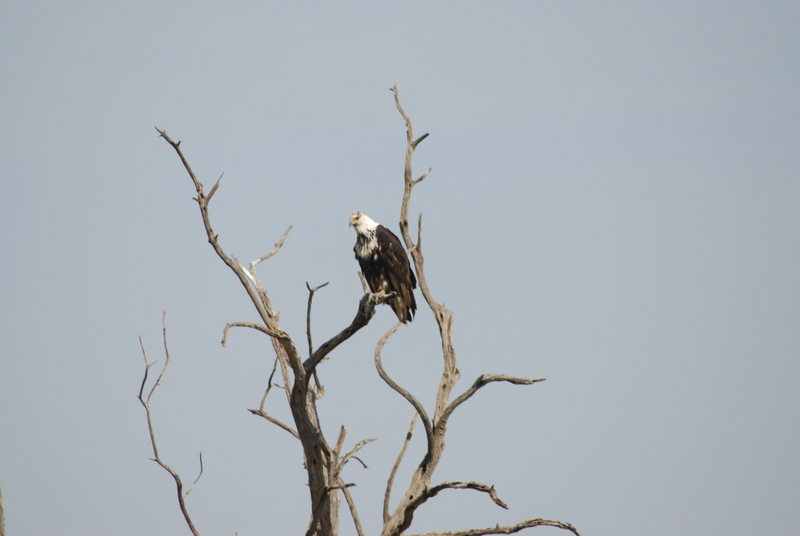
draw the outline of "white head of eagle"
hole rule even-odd
[[[354,248],[355,256],[359,263],[363,274],[372,292],[395,293],[387,302],[401,322],[406,323],[412,320],[416,309],[416,304],[413,291],[416,287],[416,277],[412,270],[404,248],[398,237],[385,227],[361,212],[355,211],[350,216],[350,224],[358,234]]]

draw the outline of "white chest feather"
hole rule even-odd
[[[359,234],[354,249],[355,253],[358,258],[365,260],[370,259],[375,262],[378,258],[378,246],[375,232],[373,231],[368,233],[365,235]]]

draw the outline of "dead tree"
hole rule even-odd
[[[316,367],[328,354],[367,324],[375,313],[375,307],[391,296],[366,293],[359,301],[354,319],[338,334],[314,350],[310,330],[310,312],[314,292],[323,286],[308,289],[308,355],[304,358],[292,337],[280,328],[278,316],[271,305],[268,293],[257,276],[256,267],[280,250],[291,228],[287,229],[272,251],[245,266],[223,250],[211,225],[209,214],[209,203],[219,187],[219,179],[207,194],[183,153],[179,142],[173,141],[164,130],[156,130],[173,147],[194,184],[197,201],[208,240],[217,255],[235,273],[260,317],[260,323],[234,322],[224,326],[222,342],[225,346],[230,327],[246,327],[269,335],[276,357],[272,372],[258,409],[249,410],[292,435],[301,443],[310,494],[310,519],[306,535],[336,536],[339,528],[340,493],[345,500],[359,536],[364,535],[354,501],[341,474],[344,467],[369,440],[360,441],[347,453],[342,452],[346,432],[343,426],[334,445],[324,437],[316,406],[318,383],[311,383]],[[415,149],[428,135],[415,138],[411,122],[401,105],[396,82],[392,89],[396,106],[405,121],[407,136],[403,197],[399,224],[403,241],[413,260],[421,292],[437,322],[441,338],[443,369],[432,414],[408,391],[391,378],[382,367],[381,354],[385,345],[401,324],[397,323],[378,340],[374,354],[376,370],[385,383],[408,401],[415,411],[407,436],[388,478],[384,498],[382,536],[400,536],[411,526],[416,509],[445,489],[467,489],[485,493],[498,507],[507,508],[493,487],[477,482],[432,482],[435,470],[443,455],[448,420],[455,410],[483,387],[495,381],[527,386],[544,379],[520,378],[497,374],[485,374],[478,377],[471,386],[453,398],[452,392],[459,377],[455,351],[451,338],[453,326],[452,313],[434,299],[425,276],[422,242],[422,217],[418,219],[416,242],[412,241],[408,219],[408,210],[413,188],[427,177],[430,170],[414,179],[412,164]],[[417,420],[422,423],[427,448],[397,506],[390,512],[390,500],[396,473],[405,453]],[[146,410],[155,462],[171,474],[176,484],[180,508],[192,533],[198,535],[183,501],[193,487],[183,493],[181,478],[159,456],[151,419],[150,400],[166,369],[169,357],[165,327],[163,336],[166,358],[161,372],[146,398],[144,392],[150,363],[144,350],[145,374],[138,397]],[[530,527],[551,526],[567,530],[578,536],[577,530],[568,523],[537,518],[509,526],[446,532],[431,533],[423,536],[472,536],[488,534],[511,534]],[[293,419],[293,425],[280,421],[265,411],[265,401],[274,385],[272,379],[279,370],[283,380],[283,388]]]

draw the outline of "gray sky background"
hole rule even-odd
[[[258,405],[272,362],[269,341],[255,332],[232,331],[227,349],[219,344],[224,323],[256,319],[244,293],[205,241],[190,182],[173,151],[152,128],[161,127],[177,140],[206,186],[226,172],[212,205],[212,219],[225,250],[246,262],[265,254],[290,224],[295,226],[282,252],[260,268],[285,328],[304,346],[306,284],[331,283],[314,298],[314,336],[320,343],[350,323],[361,295],[347,215],[358,209],[397,230],[406,131],[388,89],[396,79],[418,134],[431,133],[417,151],[416,171],[434,170],[416,190],[411,215],[423,214],[427,277],[436,298],[453,310],[462,390],[484,371],[548,379],[531,387],[489,386],[462,407],[451,421],[448,449],[434,480],[474,480],[494,485],[511,510],[502,512],[483,493],[445,492],[420,509],[411,532],[490,526],[541,517],[571,522],[585,535],[800,534],[800,97],[800,5],[796,2],[294,2],[4,2],[0,7],[0,208],[2,249],[0,399],[0,474],[9,536],[173,535],[186,533],[169,476],[150,461],[144,411],[135,399],[144,367],[136,336],[142,335],[151,359],[161,360],[161,308],[167,309],[172,365],[153,402],[162,457],[191,482],[203,449],[206,472],[187,502],[203,535],[300,534],[310,513],[300,448],[289,435],[246,411]],[[383,486],[413,412],[408,404],[381,382],[372,363],[373,346],[395,317],[386,309],[319,369],[327,390],[319,406],[330,442],[345,424],[348,448],[363,438],[378,438],[360,452],[369,469],[352,464],[346,472],[368,533],[378,533]],[[440,370],[437,333],[429,310],[391,340],[383,357],[389,372],[430,406]],[[402,468],[401,486],[422,452],[418,436]],[[277,395],[267,406],[280,418],[290,419]],[[343,510],[342,534],[355,533]]]

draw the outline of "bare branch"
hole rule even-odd
[[[291,339],[287,333],[281,330],[276,330],[270,329],[262,325],[249,322],[233,322],[226,325],[223,331],[223,336],[221,342],[222,346],[225,347],[227,343],[228,330],[232,327],[244,327],[256,330],[282,341],[291,340]]]
[[[398,110],[401,114],[405,121],[407,129],[407,134],[408,144],[411,149],[415,149],[417,145],[430,135],[427,133],[421,136],[417,139],[413,141],[413,128],[409,117],[405,112],[401,105],[399,98],[397,81],[395,81],[392,88],[390,88],[394,95],[396,106]]]
[[[483,492],[488,494],[495,504],[505,509],[509,508],[499,497],[494,487],[475,482],[446,482],[433,487],[427,492],[427,499],[436,496],[441,491],[445,489],[471,489]]]
[[[268,384],[264,394],[261,401],[259,410],[264,411],[264,407],[266,402],[266,400],[270,391],[273,386],[273,378],[276,372],[279,359],[277,355],[273,364],[273,368],[268,379]]]
[[[359,442],[343,457],[339,463],[338,467],[338,471],[341,472],[341,471],[351,458],[358,459],[355,455],[362,447],[371,442],[376,441],[373,437],[372,439],[366,439]],[[366,464],[359,459],[363,466],[367,468]]]
[[[408,536],[479,536],[491,534],[512,534],[528,528],[532,528],[540,526],[548,526],[570,531],[576,536],[580,536],[579,532],[570,524],[557,521],[547,520],[539,518],[535,519],[527,520],[512,526],[499,526],[481,529],[475,529],[460,531],[419,533]]]
[[[218,179],[207,196],[207,199],[210,203],[210,201],[217,190],[219,186],[221,180],[224,175],[224,171]]]
[[[427,138],[429,134],[427,133],[425,133],[417,139],[412,142],[412,144],[414,148],[426,138]]]
[[[328,285],[330,282],[326,282],[313,288],[313,290],[306,281],[306,286],[309,292],[307,311],[307,334],[309,353],[308,355],[311,356],[313,352],[312,332],[311,325],[311,315],[313,295],[318,290]],[[313,370],[313,375],[316,387],[316,395],[318,398],[324,395],[324,389],[319,379],[316,369],[315,367]]]
[[[405,455],[408,446],[413,435],[413,432],[419,415],[416,411],[414,414],[404,441],[397,458],[393,466],[388,480],[384,497],[383,512],[383,521],[385,525],[389,518],[389,503],[395,477],[398,469]]]
[[[193,199],[197,201],[207,238],[209,243],[220,258],[236,275],[240,282],[242,284],[265,325],[269,326],[272,314],[270,302],[265,292],[258,292],[251,284],[251,279],[248,274],[235,259],[225,253],[218,241],[218,236],[214,231],[211,225],[208,209],[209,197],[205,195],[203,185],[197,178],[180,147],[180,142],[174,142],[164,130],[156,128],[160,136],[166,140],[175,150],[194,185],[197,196]]]
[[[199,459],[200,469],[199,473],[197,477],[188,490],[184,493],[184,497],[188,496],[195,487],[197,483],[201,477],[203,473],[204,468],[203,463],[203,454],[202,449],[199,454]]]
[[[328,285],[329,282],[324,283],[313,288],[312,289],[309,285],[307,281],[306,284],[309,293],[307,309],[307,335],[309,351],[309,357],[313,352],[312,334],[311,327],[311,318],[312,302],[314,294],[316,291]]]
[[[259,416],[274,424],[288,432],[296,438],[300,440],[298,432],[281,421],[272,417],[266,412],[265,407],[266,400],[271,389],[275,385],[272,381],[277,369],[277,366],[280,360],[277,355],[273,364],[273,368],[270,374],[267,387],[262,397],[259,409],[248,409],[253,414]],[[287,391],[285,385],[282,390]],[[282,369],[284,366],[282,362]]]
[[[315,370],[316,366],[332,351],[339,345],[347,340],[368,323],[375,313],[375,306],[379,303],[375,296],[371,294],[366,294],[360,299],[358,310],[354,319],[350,325],[335,336],[321,345],[303,364],[307,374],[311,371]]]
[[[446,421],[456,408],[475,394],[479,389],[488,384],[494,382],[507,382],[516,385],[528,385],[539,382],[545,381],[545,378],[532,379],[530,378],[521,378],[498,374],[485,374],[478,377],[470,388],[451,402],[442,414],[439,420]]]
[[[432,168],[429,168],[426,172],[417,179],[413,181],[414,186],[415,185],[423,181],[429,174],[432,170]],[[424,139],[424,136],[419,140]]]
[[[148,377],[150,367],[156,363],[149,363],[148,360],[141,336],[139,336],[140,347],[142,351],[145,363],[145,369],[138,396],[139,400],[143,402],[143,393]],[[149,402],[149,396],[148,399]]]
[[[253,414],[261,417],[273,424],[288,432],[297,439],[300,439],[298,432],[289,426],[277,419],[271,416],[263,410],[249,409],[249,411]]]
[[[429,450],[433,448],[434,441],[432,424],[423,405],[412,395],[405,389],[395,382],[386,372],[383,367],[381,360],[381,353],[384,346],[390,336],[395,333],[402,323],[398,321],[394,326],[387,331],[379,341],[375,350],[375,366],[381,378],[393,389],[406,399],[414,408],[419,415],[425,428],[428,445]]]
[[[165,353],[165,361],[161,371],[155,383],[151,389],[147,397],[143,399],[143,392],[149,368],[152,364],[148,362],[146,353],[140,337],[139,339],[145,363],[145,368],[144,379],[140,387],[138,399],[145,409],[146,413],[146,418],[155,462],[172,476],[175,483],[179,507],[187,525],[194,536],[199,536],[199,533],[195,527],[186,507],[182,481],[178,473],[166,464],[161,458],[158,451],[155,433],[153,425],[151,408],[150,403],[152,396],[164,375],[169,362],[169,353],[167,344],[166,321],[166,311],[162,311],[162,327],[163,341]],[[201,465],[201,475],[202,473],[202,463]]]
[[[413,516],[413,512],[429,499],[435,496],[444,489],[471,489],[487,493],[496,504],[505,509],[509,507],[499,498],[494,488],[475,482],[445,482],[422,491],[405,505],[405,509],[409,516]]]
[[[348,487],[343,487],[342,492],[348,505],[351,515],[353,519],[358,536],[364,536],[363,530],[357,511],[356,506],[350,493]]]
[[[250,272],[255,276],[255,267],[260,263],[264,261],[273,256],[279,252],[293,227],[294,226],[290,225],[276,244],[273,250],[258,259],[255,260],[250,263]]]
[[[356,456],[352,456],[351,460],[352,459],[357,461],[361,464],[364,469],[368,469],[369,468],[368,466],[360,457]]]

